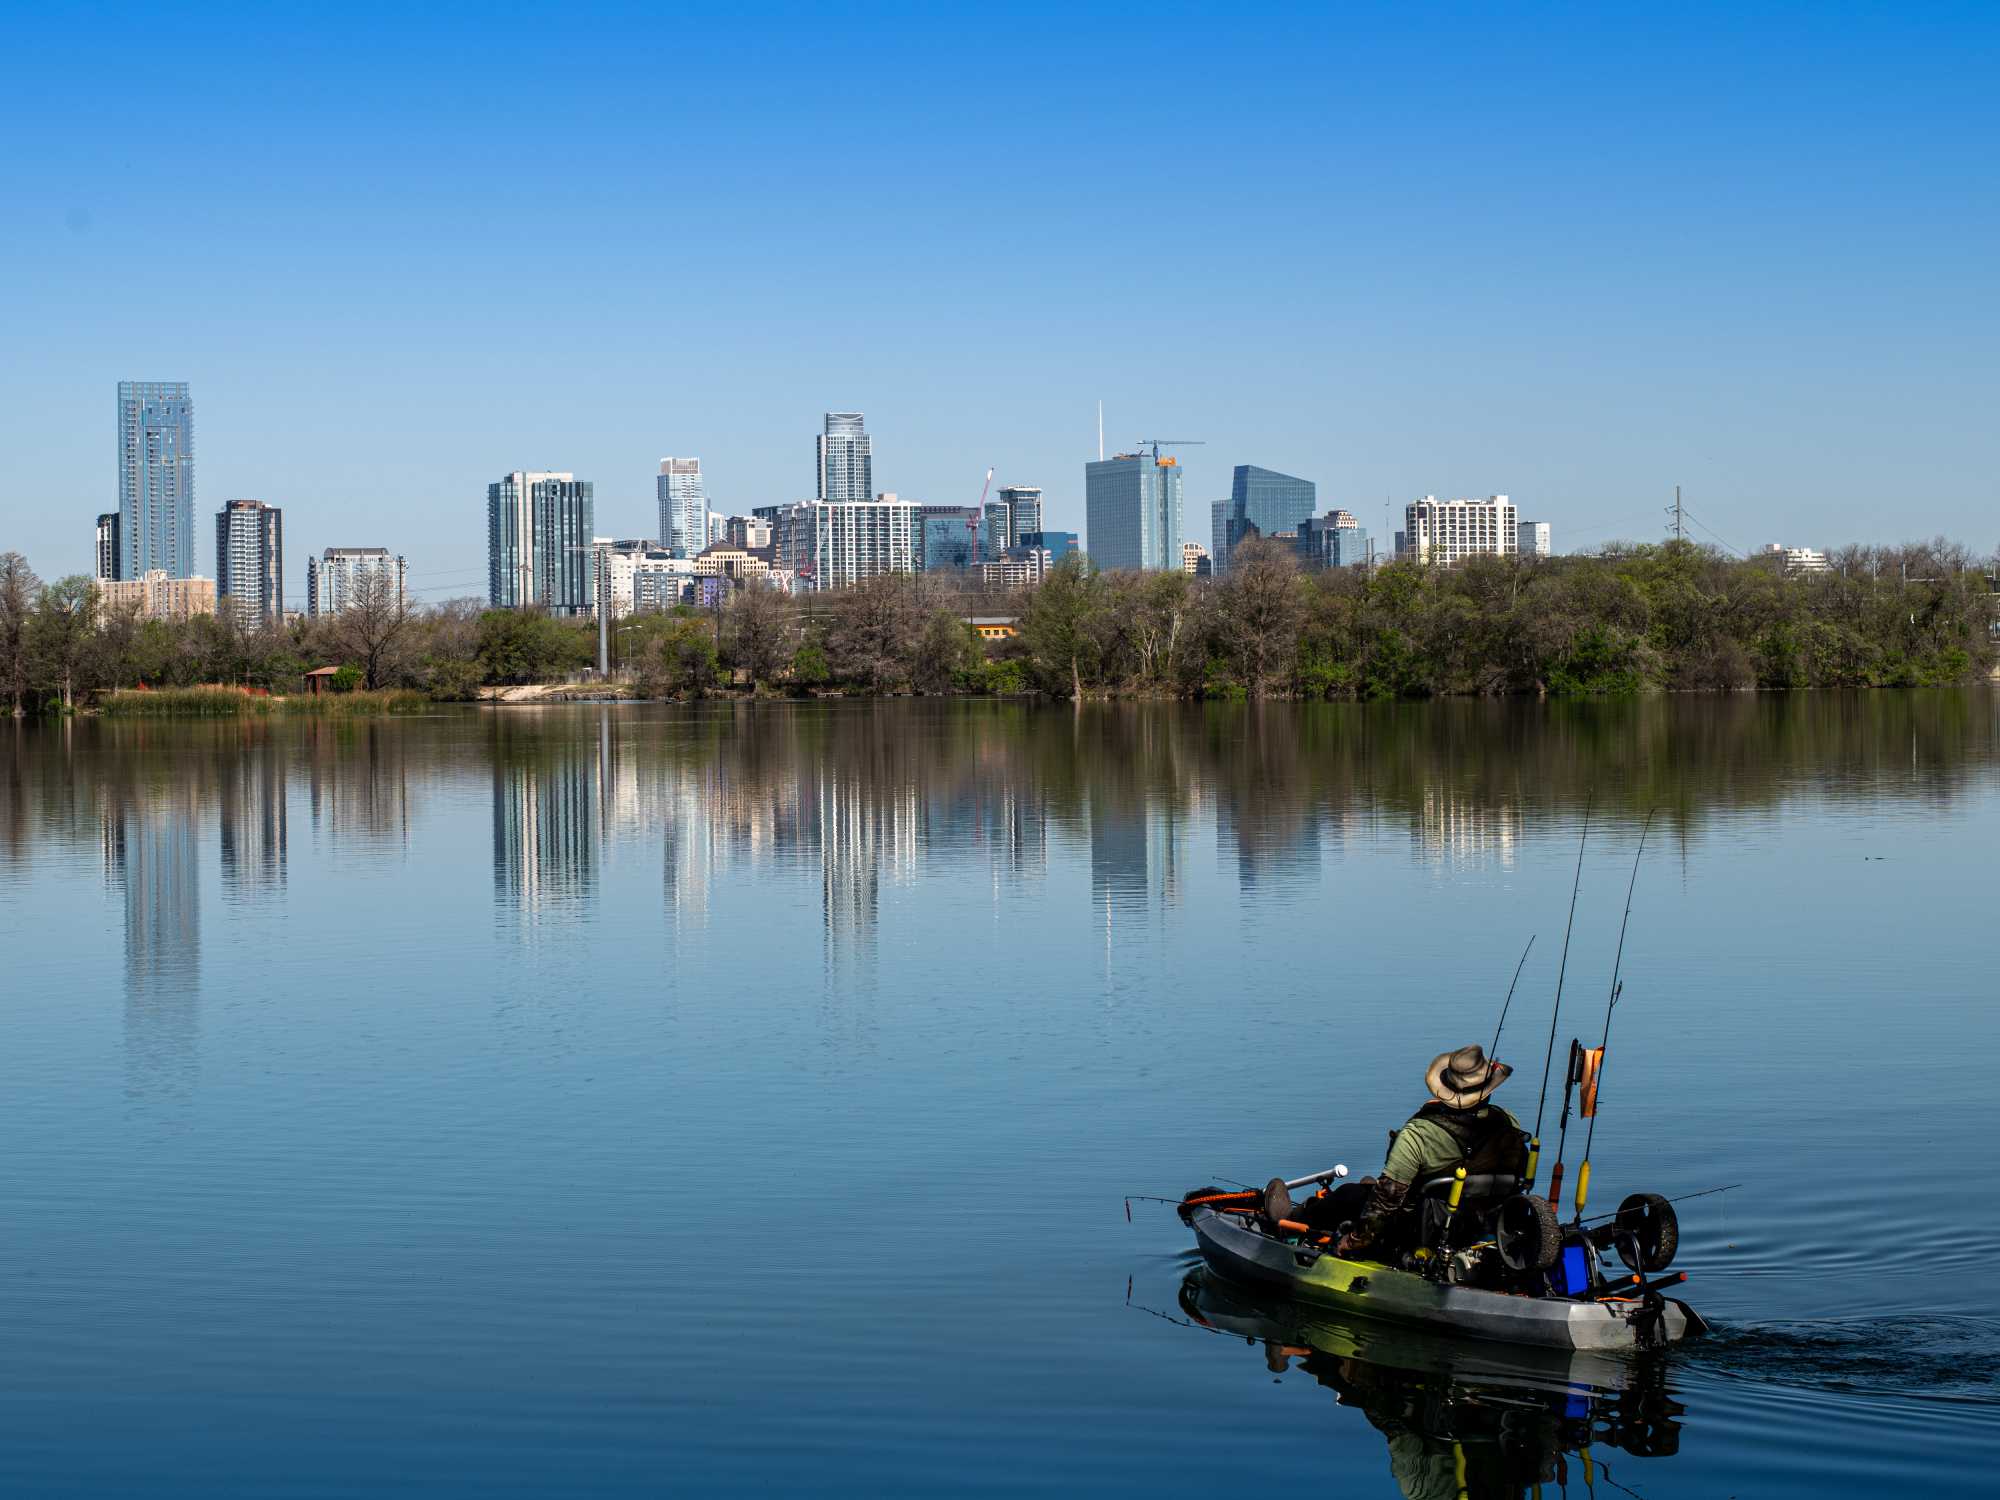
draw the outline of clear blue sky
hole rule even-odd
[[[87,568],[92,517],[115,500],[114,385],[121,377],[194,383],[199,517],[242,495],[286,508],[289,588],[326,544],[401,549],[430,598],[484,587],[484,484],[511,467],[564,468],[595,481],[600,531],[652,535],[657,458],[700,455],[718,510],[806,496],[821,411],[867,412],[878,487],[938,503],[974,500],[984,473],[1047,488],[1050,525],[1079,529],[1098,398],[1110,441],[1189,437],[1187,532],[1198,540],[1238,461],[1303,474],[1379,529],[1385,498],[1508,492],[1567,547],[1656,531],[1676,481],[1695,512],[1738,548],[1951,534],[1986,550],[2000,540],[2000,438],[1995,376],[2000,7],[1989,5],[1096,7],[369,7],[17,6],[6,23],[9,87],[0,98],[0,427],[9,469],[0,532],[46,575]]]

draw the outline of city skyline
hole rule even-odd
[[[1507,492],[1569,547],[1660,534],[1672,491],[1736,550],[1947,534],[1990,547],[2000,447],[1989,420],[1993,121],[1965,111],[1957,60],[2000,23],[1963,19],[1948,48],[1919,5],[1807,27],[1718,7],[1663,28],[1607,14],[1575,27],[1528,8],[1435,26],[1412,14],[1199,29],[1212,105],[1185,119],[1117,112],[1081,60],[1113,51],[1128,29],[1107,13],[1066,14],[1060,50],[1026,26],[996,37],[969,16],[858,17],[841,39],[880,88],[827,97],[823,62],[789,23],[662,14],[570,28],[518,13],[481,32],[481,68],[462,67],[463,35],[443,17],[355,13],[332,43],[288,17],[253,35],[196,15],[186,25],[88,28],[54,11],[23,15],[5,168],[20,229],[0,250],[16,359],[0,363],[0,405],[24,501],[7,506],[8,536],[46,575],[91,571],[81,519],[115,508],[117,475],[103,444],[105,387],[126,375],[187,380],[201,406],[200,496],[260,495],[294,517],[293,595],[309,550],[377,538],[405,553],[419,598],[480,593],[484,571],[460,544],[465,486],[516,467],[590,474],[618,535],[643,529],[659,454],[699,452],[717,511],[809,497],[802,424],[832,406],[869,411],[879,489],[937,504],[976,504],[983,475],[1045,486],[1045,524],[1079,532],[1100,399],[1108,450],[1160,431],[1208,440],[1183,458],[1195,541],[1239,460],[1302,476],[1384,538],[1411,496]],[[551,42],[599,81],[588,102],[553,119],[521,116],[470,80],[549,66]],[[497,202],[538,201],[605,227],[565,238],[463,234]],[[173,117],[176,211],[161,215],[125,163],[130,141]],[[957,107],[954,63],[974,39],[1014,104],[993,115]],[[645,110],[649,57],[701,56],[687,110]],[[1135,236],[1118,208],[1152,177],[1176,230]],[[523,327],[591,352],[557,371],[519,367]],[[849,219],[861,190],[870,228],[830,244],[809,227]],[[1261,215],[1283,232],[1234,233],[1237,214]],[[1418,119],[1407,101],[1422,79],[1441,81]],[[1144,315],[1149,339],[1111,334]]]

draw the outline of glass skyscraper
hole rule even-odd
[[[924,572],[968,568],[973,562],[974,541],[979,529],[979,513],[971,507],[923,506],[919,513],[918,568]]]
[[[699,458],[661,458],[657,483],[659,541],[665,549],[677,556],[691,557],[703,551],[708,544],[708,506]]]
[[[571,473],[517,471],[488,486],[489,602],[498,609],[539,605],[558,615],[589,615],[594,607],[593,484],[576,481]]]
[[[119,382],[117,389],[119,461],[119,578],[134,579],[155,568],[177,578],[195,576],[192,404],[186,382]]]
[[[1006,547],[1012,548],[1024,545],[1024,536],[1042,530],[1040,486],[1002,486],[998,493],[999,502],[1007,508],[1007,532]]]
[[[1179,570],[1183,475],[1175,459],[1138,454],[1123,454],[1086,464],[1086,552],[1100,570]]]
[[[1237,465],[1233,472],[1231,496],[1228,502],[1218,502],[1214,508],[1211,545],[1212,566],[1219,571],[1227,568],[1229,554],[1240,541],[1253,534],[1268,537],[1284,532],[1295,534],[1312,516],[1316,507],[1315,483],[1252,465]]]
[[[836,503],[865,503],[873,500],[871,448],[861,412],[827,412],[824,417],[824,431],[816,440],[817,466],[817,500]]]

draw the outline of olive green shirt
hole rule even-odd
[[[1389,1152],[1384,1170],[1385,1177],[1416,1187],[1436,1177],[1451,1173],[1464,1158],[1460,1141],[1446,1127],[1433,1119],[1419,1116],[1413,1118],[1398,1131]],[[1520,1122],[1505,1109],[1488,1104],[1485,1108],[1497,1114],[1518,1130]]]

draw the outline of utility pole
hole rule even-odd
[[[1670,512],[1673,519],[1672,532],[1675,540],[1684,542],[1686,538],[1685,529],[1685,514],[1681,497],[1681,487],[1677,484],[1675,488],[1675,500]]]

